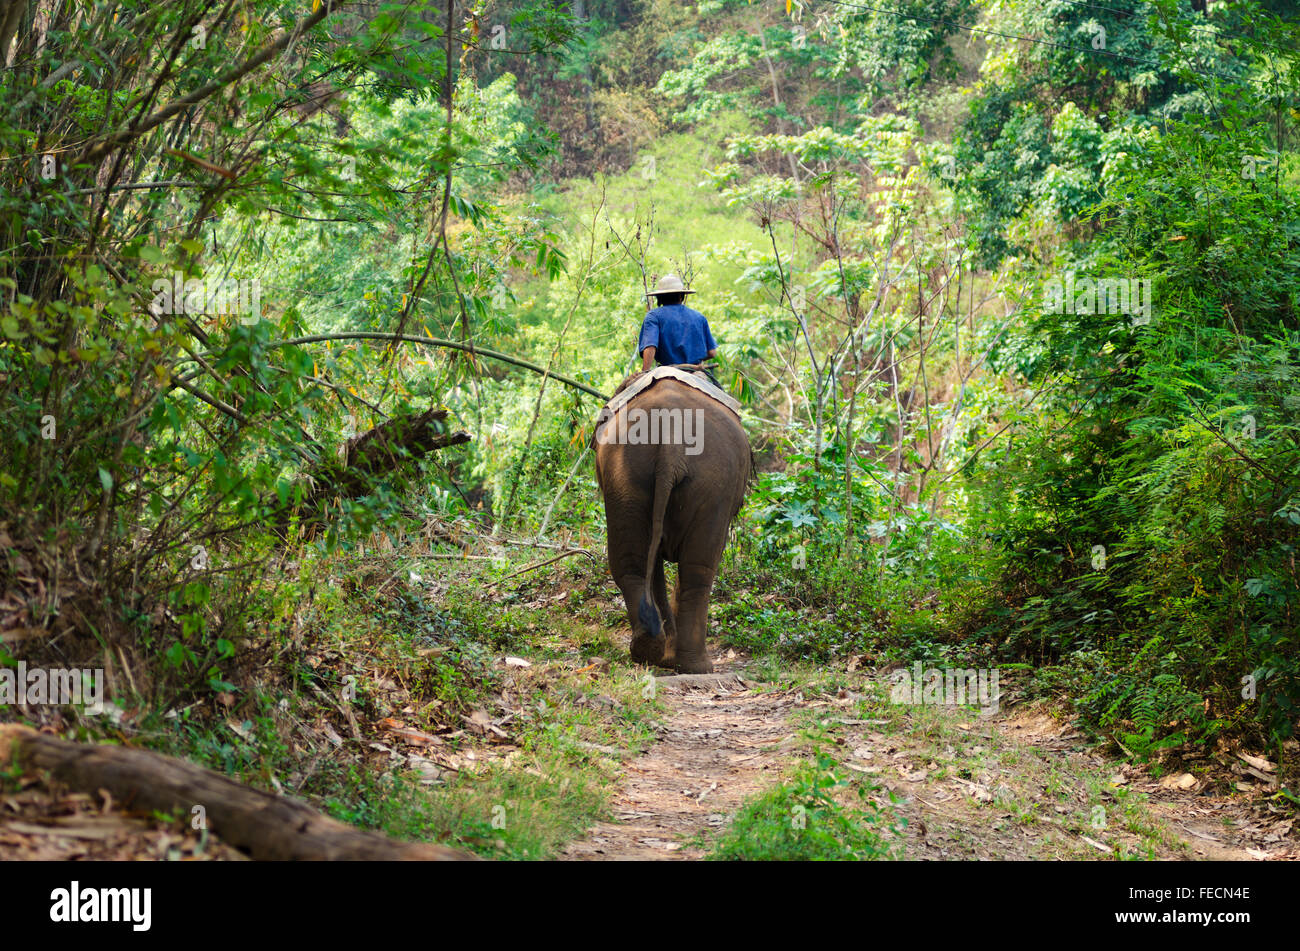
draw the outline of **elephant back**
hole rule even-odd
[[[726,408],[740,421],[740,403],[711,381],[704,371],[674,366],[659,366],[650,371],[634,375],[623,382],[608,403],[603,407],[598,416],[592,438],[592,446],[597,445],[602,430],[615,416],[619,410],[633,399],[662,380],[671,379],[692,387]]]

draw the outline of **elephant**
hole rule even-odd
[[[714,669],[705,642],[710,596],[732,521],[740,510],[754,470],[749,440],[735,413],[700,390],[671,377],[659,379],[615,411],[595,438],[597,479],[605,504],[609,569],[624,598],[632,631],[629,654],[638,661],[687,673],[709,673]],[[664,561],[679,565],[674,603],[667,601]],[[618,394],[641,374],[625,379]]]

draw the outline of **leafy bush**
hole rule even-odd
[[[1081,708],[1095,725],[1136,753],[1238,727],[1278,740],[1293,733],[1300,708],[1300,580],[1295,561],[1300,539],[1300,369],[1300,276],[1291,236],[1300,231],[1300,213],[1293,190],[1258,183],[1241,175],[1240,152],[1261,149],[1254,132],[1211,133],[1208,119],[1172,127],[1147,147],[1117,183],[1103,211],[1113,224],[1105,249],[1089,249],[1096,272],[1139,274],[1155,280],[1158,308],[1149,325],[1110,314],[1041,314],[1036,331],[1048,344],[1037,374],[1061,381],[1037,426],[1022,431],[1015,450],[983,468],[984,528],[1005,555],[1001,580],[964,625],[969,637],[996,645],[1003,656],[1072,663],[1086,656],[1094,672],[1082,684]],[[1188,165],[1188,153],[1200,153],[1200,164]]]

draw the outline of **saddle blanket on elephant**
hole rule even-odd
[[[650,371],[639,375],[626,388],[615,394],[601,411],[596,422],[596,432],[593,436],[593,442],[604,424],[612,418],[622,406],[661,379],[673,379],[695,388],[723,405],[740,418],[740,404],[732,397],[710,381],[703,371],[689,371],[673,366],[659,366]]]

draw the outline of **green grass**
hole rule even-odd
[[[571,676],[535,694],[546,702],[511,738],[519,753],[514,759],[493,761],[483,772],[464,774],[445,785],[421,786],[412,777],[363,774],[325,806],[337,817],[399,838],[437,841],[493,858],[538,859],[552,857],[565,842],[582,835],[594,820],[605,816],[609,789],[614,787],[621,759],[634,756],[650,744],[659,704],[644,697],[635,670],[612,669],[598,684]],[[619,748],[621,756],[608,755],[595,747]]]
[[[627,664],[621,612],[612,612],[600,579],[562,569],[537,573],[485,594],[485,584],[511,566],[463,574],[438,597],[407,579],[403,560],[339,554],[317,566],[338,583],[317,588],[297,602],[299,625],[296,635],[271,624],[270,661],[222,699],[192,705],[166,717],[158,710],[142,719],[143,736],[149,744],[257,786],[302,797],[336,819],[402,839],[442,842],[489,858],[545,859],[607,814],[608,791],[616,786],[619,763],[650,746],[663,704],[643,694],[643,672]],[[400,753],[421,752],[389,737],[379,723],[386,718],[443,738],[437,754],[460,758],[461,772],[446,768],[436,782],[369,746],[379,740]],[[463,730],[464,718],[478,709],[495,718],[509,712],[508,741]],[[506,668],[503,655],[524,657],[532,667]],[[578,673],[594,657],[605,661],[596,672]],[[347,712],[360,728],[362,742],[352,739]],[[343,744],[324,743],[326,722]]]
[[[532,860],[552,857],[561,845],[579,835],[605,810],[607,775],[556,756],[533,761],[531,768],[541,775],[512,766],[494,766],[488,772],[438,787],[424,786],[404,774],[391,776],[354,769],[346,779],[350,782],[322,805],[334,817],[360,827],[376,829],[398,839],[434,841],[490,858]],[[550,768],[538,771],[537,764]]]
[[[828,860],[867,860],[897,858],[902,848],[897,837],[905,821],[895,816],[891,808],[878,805],[872,797],[880,790],[864,777],[848,778],[840,772],[838,761],[821,747],[828,737],[820,731],[807,731],[804,735],[812,744],[811,754],[786,781],[747,802],[715,844],[709,857],[718,860],[785,861]]]

